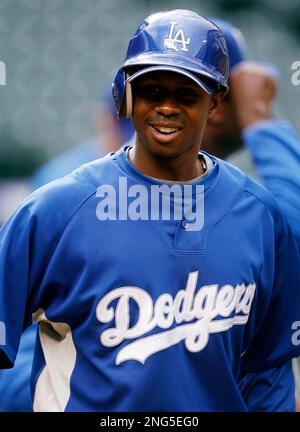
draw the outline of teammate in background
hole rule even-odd
[[[300,250],[300,159],[300,140],[291,124],[287,121],[273,118],[272,113],[272,106],[273,98],[276,92],[276,82],[270,73],[265,69],[254,63],[244,62],[232,72],[230,80],[232,100],[236,110],[238,123],[241,130],[243,141],[250,155],[256,170],[262,182],[275,197],[290,224],[296,238]]]
[[[119,116],[132,116],[136,132],[135,147],[125,146],[115,153],[80,168],[70,175],[35,192],[0,231],[0,317],[7,329],[7,344],[0,347],[0,361],[5,368],[13,365],[22,330],[33,320],[40,323],[33,378],[35,411],[250,411],[239,387],[240,375],[254,374],[258,376],[272,369],[272,409],[291,412],[294,408],[294,390],[290,359],[300,354],[300,348],[292,343],[291,324],[299,318],[300,300],[300,259],[289,226],[269,193],[232,166],[215,157],[199,152],[207,119],[213,116],[227,90],[228,56],[223,35],[213,23],[192,12],[179,10],[151,15],[143,22],[130,42],[125,63],[116,75],[114,93]],[[183,198],[184,215],[167,219],[159,213],[151,220],[152,211],[157,209],[148,193],[159,186],[169,196],[171,210],[179,203],[175,191]],[[118,194],[120,183],[128,185],[129,208],[119,207]],[[205,203],[203,226],[191,218],[191,209],[201,203]],[[151,209],[141,217],[141,207],[150,203]]]
[[[229,77],[230,91],[222,103],[216,115],[209,119],[204,135],[203,148],[221,157],[225,158],[261,182],[274,195],[293,231],[300,251],[300,140],[292,126],[289,122],[273,118],[272,111],[272,105],[276,91],[276,80],[271,69],[246,60],[245,40],[240,30],[236,28],[226,21],[213,18],[213,20],[223,32],[228,48],[230,60],[230,73]],[[300,370],[299,359],[294,359],[294,366],[296,382],[296,394],[300,411]],[[232,151],[243,145],[242,150]],[[269,382],[266,378],[265,384]]]
[[[117,119],[113,98],[112,99],[111,90],[109,94],[101,103],[97,103],[93,112],[93,119],[97,131],[97,135],[79,144],[51,160],[41,167],[33,176],[31,180],[31,186],[33,190],[38,188],[58,178],[65,176],[83,164],[101,157],[109,152],[115,151],[121,147],[121,145],[130,139],[134,131],[131,119],[126,118],[122,119]],[[24,411],[32,411],[32,398],[30,388],[30,378],[31,374],[37,325],[35,324],[26,329],[26,331],[22,336],[18,354],[13,369],[0,371],[0,412],[11,411],[15,412]]]
[[[225,159],[230,155],[240,151],[243,145],[236,111],[231,99],[231,87],[223,99],[218,110],[215,115],[208,119],[207,125],[203,137],[202,149],[220,158]],[[225,38],[229,56],[230,63],[229,76],[229,80],[233,70],[240,64],[246,60],[246,43],[241,31],[226,21],[213,17],[211,19],[222,31]],[[243,149],[243,160],[247,161],[246,168],[248,172],[254,173],[253,168],[251,165],[250,158],[246,155]]]
[[[203,139],[203,149],[222,158],[226,158],[247,173],[259,179],[275,196],[291,226],[297,239],[300,251],[300,172],[300,140],[292,126],[289,122],[273,118],[272,111],[272,105],[276,91],[276,80],[271,69],[246,60],[245,40],[240,30],[223,20],[213,18],[225,36],[230,58],[230,73],[229,78],[230,90],[215,116],[208,120]],[[243,146],[242,150],[236,152],[235,150]]]

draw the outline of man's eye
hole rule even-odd
[[[197,98],[197,94],[193,91],[189,89],[182,89],[177,92],[176,93],[176,98],[180,101],[184,103],[193,103],[195,102]]]
[[[152,85],[148,85],[138,89],[139,95],[144,98],[152,100],[154,99],[156,100],[161,98],[163,93],[161,89],[157,86]]]

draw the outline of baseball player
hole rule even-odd
[[[150,15],[138,28],[129,45],[125,61],[115,78],[113,92],[119,116],[131,116],[136,130],[135,147],[125,145],[122,149],[103,158],[82,166],[71,174],[40,189],[31,195],[0,231],[0,318],[5,328],[0,358],[3,368],[13,365],[22,331],[32,320],[39,323],[39,335],[32,381],[35,411],[249,411],[238,382],[249,373],[257,377],[271,370],[273,375],[271,398],[277,398],[277,411],[294,410],[294,390],[290,359],[300,354],[292,324],[299,320],[300,300],[300,261],[294,238],[274,199],[267,191],[229,164],[200,150],[206,122],[215,112],[228,88],[228,55],[223,34],[213,23],[194,12],[176,10]]]

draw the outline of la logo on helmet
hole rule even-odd
[[[188,52],[188,48],[187,47],[190,43],[190,38],[185,39],[184,30],[182,29],[177,30],[176,34],[174,36],[175,30],[175,26],[178,24],[175,22],[170,22],[170,31],[168,36],[169,37],[165,39],[165,47],[169,49],[174,49],[172,50],[178,51],[176,44],[181,44],[181,48],[179,49],[182,51]]]

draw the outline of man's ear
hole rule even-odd
[[[223,92],[219,92],[211,95],[211,98],[209,106],[208,114],[208,118],[215,114],[215,113],[218,109],[221,103],[223,96]]]

